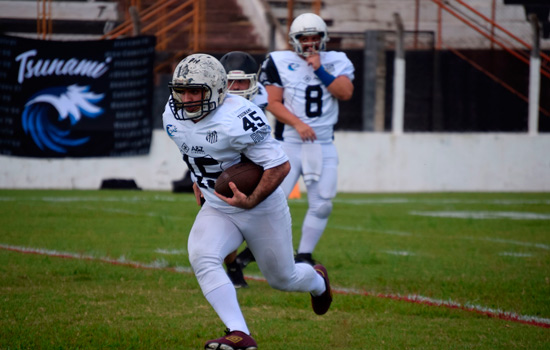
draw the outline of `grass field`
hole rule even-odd
[[[309,295],[276,291],[268,287],[254,263],[246,269],[250,287],[237,292],[250,328],[261,349],[550,349],[550,193],[432,193],[428,194],[339,194],[334,202],[334,213],[314,256],[328,268],[335,293],[333,308],[324,316],[317,316],[311,311]],[[201,349],[206,340],[223,335],[224,327],[205,300],[190,270],[186,250],[188,232],[198,209],[191,195],[148,191],[48,191],[0,190],[0,349]],[[307,206],[304,199],[290,200],[295,246],[298,241],[301,223]]]

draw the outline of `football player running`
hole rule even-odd
[[[240,51],[233,51],[224,55],[220,60],[228,76],[228,89],[229,93],[241,96],[251,101],[264,111],[268,103],[267,97],[267,93],[264,86],[258,82],[258,75],[259,67],[256,61],[250,54]],[[247,246],[237,257],[237,250],[231,253],[225,260],[227,273],[233,284],[237,288],[246,288],[248,285],[244,278],[242,268],[252,261],[254,261],[254,257],[249,248]]]
[[[239,96],[227,94],[227,75],[221,63],[212,56],[204,54],[193,54],[183,59],[176,67],[169,85],[171,93],[163,115],[163,126],[180,151],[193,179],[195,196],[199,206],[203,195],[206,200],[200,209],[189,234],[188,243],[189,261],[204,295],[226,327],[226,336],[205,342],[205,349],[257,349],[257,343],[251,336],[238,302],[236,291],[223,267],[224,258],[239,247],[245,239],[262,273],[271,287],[285,291],[310,292],[314,313],[326,314],[332,301],[329,279],[325,268],[321,264],[314,267],[304,264],[296,264],[293,260],[291,218],[286,199],[280,185],[289,170],[288,158],[278,143],[271,136],[271,129],[262,110],[251,102]],[[230,198],[221,195],[213,190],[217,178],[223,170],[241,161],[243,155],[264,168],[262,178],[253,193],[246,197],[233,183],[229,183],[234,195]]]
[[[325,229],[332,210],[332,201],[337,191],[337,174],[338,156],[336,148],[333,143],[334,127],[338,120],[338,100],[349,100],[353,93],[354,66],[343,52],[326,51],[326,44],[329,39],[325,22],[322,18],[312,13],[306,13],[297,17],[291,24],[289,38],[294,50],[272,52],[263,64],[259,80],[265,85],[268,95],[268,111],[272,113],[279,122],[275,129],[277,139],[282,141],[285,152],[289,157],[291,169],[281,186],[288,197],[301,175],[307,189],[308,209],[302,227],[302,234],[295,258],[297,262],[315,264],[312,254]]]

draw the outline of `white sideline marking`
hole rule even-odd
[[[521,212],[501,212],[479,211],[428,211],[424,212],[418,211],[411,211],[410,214],[420,216],[441,217],[467,219],[501,219],[503,218],[517,220],[550,220],[550,214],[531,213]]]
[[[543,204],[547,205],[550,204],[550,199],[506,199],[484,200],[474,200],[452,199],[421,199],[399,198],[383,198],[361,199],[342,199],[337,198],[333,199],[333,203],[339,203],[355,205],[368,205],[391,204],[408,204],[412,203],[437,205],[438,204],[482,204],[505,205],[539,204]]]
[[[531,257],[534,255],[530,253],[526,253],[508,252],[502,252],[498,254],[501,256],[505,256],[518,257]]]
[[[22,201],[27,200],[31,201],[60,202],[60,203],[67,202],[129,202],[127,203],[136,202],[154,201],[175,202],[183,201],[184,202],[195,201],[195,197],[191,195],[171,196],[156,195],[152,197],[126,196],[101,197],[97,196],[83,197],[54,197],[50,196],[40,197],[32,197],[24,198],[4,196],[0,196],[0,201]]]
[[[385,234],[401,236],[412,236],[413,234],[409,232],[400,231],[390,230],[368,230],[377,233],[381,233]]]
[[[495,309],[469,303],[463,304],[449,300],[442,300],[430,298],[415,294],[404,295],[396,294],[387,294],[371,292],[363,292],[352,289],[333,288],[334,293],[361,295],[373,296],[390,299],[415,303],[463,310],[485,315],[491,317],[527,324],[545,328],[550,328],[550,319],[527,315],[523,315],[512,312],[504,311],[500,309]]]
[[[187,255],[187,251],[183,249],[178,250],[174,249],[169,250],[165,249],[161,249],[159,248],[154,251],[157,253],[167,255]]]
[[[450,308],[473,312],[495,318],[532,325],[545,328],[550,328],[550,319],[527,315],[523,315],[498,309],[494,309],[469,303],[462,304],[449,300],[445,301],[426,297],[414,294],[403,296],[399,294],[386,294],[380,293],[359,291],[359,290],[334,287],[332,289],[334,293],[349,295],[363,295],[409,302],[427,305]],[[173,268],[168,268],[165,260],[156,261],[150,264],[128,261],[123,257],[118,259],[102,258],[97,258],[92,256],[44,249],[31,248],[0,244],[0,249],[23,253],[44,255],[63,258],[70,258],[104,262],[116,265],[121,265],[136,268],[164,270],[173,271],[179,273],[193,274],[191,267],[183,267],[177,266]],[[246,275],[247,279],[266,282],[265,278]]]
[[[528,247],[533,247],[542,249],[546,250],[550,250],[550,245],[539,243],[524,242],[512,240],[496,238],[486,237],[460,237],[460,238],[472,240],[481,240],[498,243],[510,244]]]
[[[365,231],[377,233],[378,233],[401,236],[412,236],[413,234],[408,232],[392,230],[376,230],[358,226],[352,226],[330,225],[329,223],[328,227],[336,229],[351,231]]]
[[[413,256],[417,254],[411,252],[405,251],[385,251],[385,253],[393,255],[402,256]]]
[[[495,238],[487,237],[476,237],[466,236],[460,237],[460,236],[456,239],[478,240],[515,245],[538,248],[546,250],[550,250],[550,245],[539,243],[524,242],[506,239]],[[386,234],[392,235],[405,236],[414,236],[418,238],[426,238],[433,239],[436,237],[430,236],[426,236],[402,231],[388,230],[373,230],[365,227],[361,227],[355,226],[354,227],[333,225],[330,225],[327,227],[336,229],[354,231],[363,231]]]
[[[0,249],[1,249],[23,253],[43,255],[55,257],[76,259],[94,261],[98,261],[116,265],[130,266],[131,267],[149,269],[155,269],[172,270],[178,272],[192,273],[192,269],[189,267],[176,266],[172,268],[168,267],[168,262],[163,259],[158,259],[150,263],[143,263],[131,261],[122,256],[117,259],[102,257],[97,257],[90,255],[59,251],[37,248],[32,248],[8,245],[0,244]]]
[[[83,206],[79,208],[81,208],[86,209],[91,211],[96,210],[102,211],[108,213],[114,213],[132,215],[139,216],[160,217],[169,219],[174,220],[185,220],[185,217],[181,216],[171,216],[150,212],[144,213],[133,211],[123,209],[113,208],[103,208],[89,207]]]

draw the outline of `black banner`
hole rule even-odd
[[[70,42],[33,40],[16,37],[0,36],[0,154],[31,157],[96,157],[140,155],[149,153],[152,131],[153,67],[155,52],[155,37],[143,36],[114,40]]]

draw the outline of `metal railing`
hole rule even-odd
[[[199,52],[203,46],[203,9],[202,4],[203,0],[187,0],[182,3],[181,0],[160,0],[155,2],[150,6],[144,9],[139,9],[142,5],[142,1],[136,0],[132,0],[128,9],[129,14],[124,22],[101,37],[101,39],[115,39],[120,37],[140,34],[143,35],[153,35],[157,37],[156,51],[172,52],[174,56],[179,56],[193,52]],[[162,62],[155,67],[156,72],[171,63],[166,62]],[[186,40],[180,40],[183,36]]]
[[[52,0],[37,0],[37,38],[43,40],[47,39],[51,37],[52,31]]]
[[[492,73],[456,49],[444,44],[443,40],[441,11],[445,11],[481,35],[490,40],[492,44],[496,45],[511,55],[529,66],[531,62],[530,56],[537,45],[532,45],[512,33],[500,25],[494,20],[484,15],[479,11],[462,0],[454,0],[455,5],[449,1],[439,0],[432,0],[439,8],[437,31],[437,42],[436,46],[438,49],[445,48],[449,50],[485,74],[490,78],[525,101],[529,103],[529,98],[510,85],[506,83],[495,74]],[[550,56],[538,50],[537,54],[540,59],[540,74],[550,80]],[[539,107],[539,111],[545,115],[550,117],[550,110]]]

